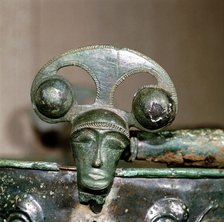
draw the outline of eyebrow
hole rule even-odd
[[[109,131],[111,132],[106,132],[107,135],[112,134],[116,134],[120,136],[118,137],[125,137],[126,139],[126,136],[118,132],[114,131]],[[114,138],[125,147],[126,147],[126,143],[122,140],[116,137]]]
[[[73,132],[71,136],[71,138],[80,136],[83,132],[81,131],[89,131],[91,134],[95,136],[95,130],[91,128],[84,128]],[[85,136],[87,135],[85,134],[84,134]]]

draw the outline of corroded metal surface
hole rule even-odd
[[[73,172],[43,171],[39,170],[13,169],[9,169],[0,170],[0,179],[1,177],[0,186],[0,198],[1,214],[3,218],[7,219],[12,214],[16,212],[19,204],[26,199],[28,195],[32,197],[41,206],[44,216],[44,221],[66,221],[70,214],[73,207],[77,202],[77,189],[76,180]],[[31,211],[28,217],[32,218],[34,212]],[[33,222],[35,220],[30,220]]]
[[[214,169],[194,168],[127,168],[125,169],[117,169],[116,174],[116,176],[120,177],[129,178],[137,177],[140,178],[190,178],[194,179],[207,178],[220,178],[224,177],[224,170],[222,169]]]
[[[132,149],[136,149],[135,156],[136,159],[145,160],[152,162],[165,163],[169,165],[184,166],[209,167],[224,167],[224,131],[220,129],[193,129],[191,130],[165,131],[157,133],[148,133],[140,131],[136,131],[132,133],[133,138],[137,138],[131,142]]]
[[[56,163],[51,162],[47,162],[35,161],[37,162],[31,161],[26,161],[8,160],[0,160],[0,168],[6,168],[6,167],[10,168],[25,169],[42,170],[55,171],[59,170],[59,165]]]
[[[224,169],[211,169],[207,167],[224,167],[224,134],[222,130],[188,130],[165,132],[158,132],[168,125],[174,120],[177,110],[177,98],[174,86],[168,74],[155,62],[149,58],[137,52],[127,49],[120,49],[110,46],[93,46],[70,51],[51,60],[39,71],[32,85],[31,94],[33,109],[42,120],[52,123],[67,121],[73,125],[70,140],[77,169],[62,167],[52,163],[5,161],[0,161],[0,221],[9,222],[17,221],[28,222],[54,221],[59,222],[89,221],[94,222],[110,221],[183,222],[224,222],[224,200],[223,196],[224,178]],[[68,81],[58,74],[58,70],[67,66],[78,66],[85,70],[93,78],[97,90],[95,102],[91,105],[79,105],[76,100],[76,88]],[[113,98],[116,88],[129,76],[141,72],[145,72],[157,78],[157,85],[145,85],[137,91],[132,102],[132,112],[115,108]],[[127,160],[143,159],[152,162],[165,163],[169,165],[195,166],[208,168],[139,168],[116,169],[118,162],[121,157]],[[129,131],[134,126],[142,131]]]
[[[210,222],[224,222],[224,201],[223,194],[224,180],[223,176],[217,179],[213,178],[196,179],[192,180],[185,177],[181,179],[175,178],[171,179],[165,178],[141,178],[137,175],[132,174],[132,178],[115,177],[114,183],[100,214],[95,214],[86,206],[79,203],[76,176],[76,171],[67,170],[49,171],[26,169],[21,169],[3,168],[0,172],[0,212],[1,222],[12,217],[15,213],[24,215],[32,221],[41,221],[70,222],[85,221],[91,222],[95,221],[100,222],[108,221],[109,222],[128,221],[133,222],[152,221],[150,222],[169,221]],[[24,209],[28,200],[35,210]],[[138,169],[130,169],[129,171],[138,171]]]
[[[98,205],[104,204],[105,198],[111,188],[117,164],[124,150],[128,148],[130,143],[129,128],[134,126],[145,131],[158,131],[171,124],[175,117],[177,112],[177,95],[173,84],[169,76],[164,69],[159,66],[155,61],[139,53],[129,49],[120,49],[110,46],[91,46],[69,51],[49,61],[38,73],[32,84],[31,93],[31,98],[34,110],[41,119],[49,123],[64,122],[66,121],[72,123],[71,144],[73,154],[77,167],[77,177],[80,202],[85,204],[93,202]],[[76,99],[76,88],[67,80],[58,74],[58,70],[67,66],[77,66],[82,68],[91,76],[95,83],[96,87],[96,96],[94,104],[90,105],[79,105]],[[158,81],[156,85],[145,85],[137,91],[133,99],[131,112],[116,108],[113,99],[116,88],[128,77],[141,72],[145,72],[155,77]]]

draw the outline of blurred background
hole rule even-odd
[[[0,158],[52,160],[65,164],[70,163],[71,157],[68,140],[69,124],[50,125],[43,123],[33,114],[30,99],[30,90],[33,79],[40,68],[53,57],[71,49],[75,49],[83,46],[101,44],[109,44],[120,48],[127,47],[140,52],[150,57],[158,63],[168,72],[176,87],[179,100],[179,110],[176,119],[170,129],[200,127],[224,128],[224,102],[223,93],[224,75],[223,71],[224,65],[224,0],[98,0],[0,0]],[[71,81],[80,92],[79,99],[80,103],[90,103],[94,100],[95,86],[88,74],[78,68],[64,68],[60,73]],[[137,89],[148,82],[150,84],[156,81],[148,75],[142,73],[128,79],[117,89],[115,97],[117,106],[130,111],[132,98]]]

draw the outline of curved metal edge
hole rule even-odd
[[[219,169],[199,168],[118,168],[115,175],[116,177],[137,178],[190,178],[194,179],[207,178],[224,178],[224,169]],[[61,166],[56,163],[46,162],[33,162],[29,161],[7,160],[0,160],[0,169],[7,168],[11,168],[26,169],[33,170],[54,171],[58,171],[62,170],[71,171],[76,171],[76,168],[72,167],[65,167]]]
[[[97,45],[95,46],[88,46],[80,48],[75,50],[71,50],[52,59],[45,65],[41,68],[34,80],[31,89],[31,97],[33,108],[39,117],[43,120],[50,123],[54,123],[68,121],[72,121],[71,116],[74,116],[74,106],[72,106],[70,110],[64,116],[57,119],[48,118],[44,116],[36,109],[34,101],[34,97],[36,89],[43,80],[44,79],[57,74],[58,69],[65,66],[72,65],[78,66],[82,68],[88,72],[93,79],[96,85],[98,97],[100,86],[98,82],[98,78],[88,67],[84,67],[84,64],[80,64],[77,59],[79,57],[78,55],[79,54],[85,51],[98,50],[102,49],[106,50],[108,49],[115,50],[117,53],[119,64],[117,68],[119,73],[119,75],[114,83],[115,83],[111,90],[109,97],[108,105],[113,109],[113,95],[118,85],[120,85],[129,75],[136,74],[140,72],[146,72],[154,76],[158,81],[158,86],[168,91],[171,95],[174,100],[176,107],[176,114],[178,104],[176,92],[174,85],[168,74],[162,67],[149,57],[146,56],[136,51],[130,49],[124,48],[120,49],[116,47],[108,45]],[[128,121],[130,126],[134,125],[140,129],[147,131],[150,131],[141,126],[129,112],[124,115]],[[88,105],[77,105],[77,111],[89,109]],[[126,63],[129,57],[134,61],[130,67],[126,67]],[[72,62],[69,60],[70,56],[74,56],[76,53],[78,56],[76,59],[77,61]],[[96,98],[95,103],[97,107],[101,105],[100,100],[103,98]],[[61,65],[60,59],[65,58],[63,57],[67,57],[67,63]]]

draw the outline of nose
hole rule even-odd
[[[96,152],[95,156],[92,163],[92,167],[96,168],[100,168],[103,164],[101,157],[101,153],[99,147]]]

